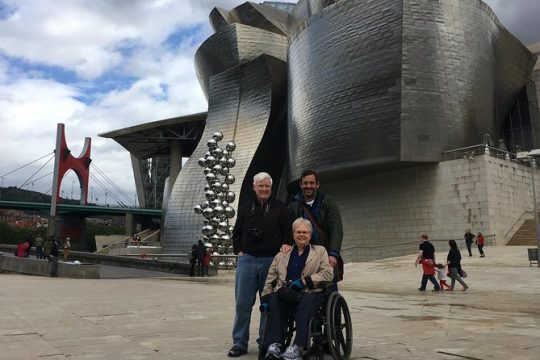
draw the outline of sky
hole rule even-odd
[[[199,45],[213,33],[207,18],[213,6],[230,9],[245,2],[238,0],[0,0],[0,185],[51,193],[53,161],[47,163],[55,146],[56,123],[65,123],[67,143],[73,155],[81,153],[85,137],[92,137],[92,164],[108,176],[126,195],[121,195],[108,184],[106,189],[91,177],[89,201],[114,205],[118,200],[127,204],[136,202],[135,189],[129,153],[112,139],[98,138],[98,134],[156,120],[205,111],[207,104],[195,74],[194,55]],[[503,24],[519,39],[526,44],[540,42],[540,0],[486,0]],[[64,178],[62,189],[64,198],[79,198],[78,181],[72,172]],[[12,173],[7,173],[42,157],[43,159]],[[91,173],[102,183],[107,182],[91,169]]]

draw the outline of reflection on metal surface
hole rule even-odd
[[[246,3],[230,11],[216,8],[210,13],[210,20],[216,32],[200,46],[195,57],[198,78],[209,102],[207,124],[203,138],[208,138],[218,130],[237,144],[235,182],[229,184],[227,189],[239,195],[239,205],[251,195],[251,178],[257,171],[268,171],[274,179],[274,191],[298,176],[303,169],[314,168],[328,181],[357,178],[363,174],[441,161],[443,152],[478,144],[486,134],[504,151],[515,152],[519,146],[528,146],[538,140],[530,133],[540,126],[537,113],[525,114],[518,105],[526,101],[530,93],[522,91],[530,77],[536,57],[503,27],[491,9],[480,0],[415,1],[411,0],[356,1],[352,0],[301,0],[293,7]],[[206,144],[200,143],[176,181],[166,211],[163,245],[167,251],[186,251],[200,234],[192,205],[213,199],[215,189],[204,190],[204,183],[213,181],[211,168],[201,175],[196,159],[204,156]],[[519,127],[513,119],[515,112],[520,114]],[[220,163],[221,171],[230,166]]]

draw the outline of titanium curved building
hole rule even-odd
[[[209,16],[215,32],[197,51],[195,60],[198,77],[209,104],[206,126],[202,139],[208,139],[216,131],[223,132],[225,141],[234,140],[237,144],[234,191],[240,193],[239,204],[251,195],[251,177],[258,171],[269,171],[273,177],[276,193],[307,168],[319,170],[325,191],[337,199],[344,215],[344,255],[349,259],[357,258],[353,249],[358,244],[391,243],[417,237],[419,231],[435,231],[433,208],[408,216],[407,207],[426,205],[438,190],[437,164],[445,151],[481,143],[483,138],[500,139],[499,147],[512,151],[539,144],[538,124],[531,122],[539,116],[529,116],[517,126],[508,126],[512,112],[532,72],[536,57],[503,27],[491,9],[480,0],[376,0],[302,0],[295,4],[268,2],[261,4],[246,3],[230,11],[215,8]],[[186,252],[200,236],[201,218],[193,212],[193,206],[204,199],[204,176],[196,161],[206,150],[206,143],[200,143],[174,184],[163,224],[163,245],[166,251]],[[416,186],[418,178],[427,179],[413,200],[397,206],[394,200]],[[391,184],[400,188],[393,193],[386,191]],[[451,231],[441,230],[445,237]]]

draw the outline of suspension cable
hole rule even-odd
[[[35,175],[53,159],[54,159],[55,156],[54,155],[48,159],[42,166],[27,179],[20,187],[21,188],[28,184]]]
[[[117,192],[124,196],[125,199],[127,199],[127,202],[132,204],[132,205],[136,206],[136,203],[120,188],[100,169],[95,164],[91,164],[94,169],[110,183]]]
[[[52,154],[54,154],[54,151],[51,152],[41,157],[40,158],[33,161],[18,168],[2,175],[0,175],[0,177],[4,177],[19,170],[36,162]]]

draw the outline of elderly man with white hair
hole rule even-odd
[[[228,353],[228,357],[238,357],[247,353],[249,338],[249,331],[252,308],[255,303],[257,294],[262,292],[271,263],[283,244],[292,244],[291,228],[293,219],[285,204],[279,200],[272,197],[272,178],[268,173],[262,172],[254,175],[253,186],[255,196],[252,200],[240,205],[233,233],[233,252],[238,255],[235,282],[235,292],[236,310],[232,334],[234,344]]]

